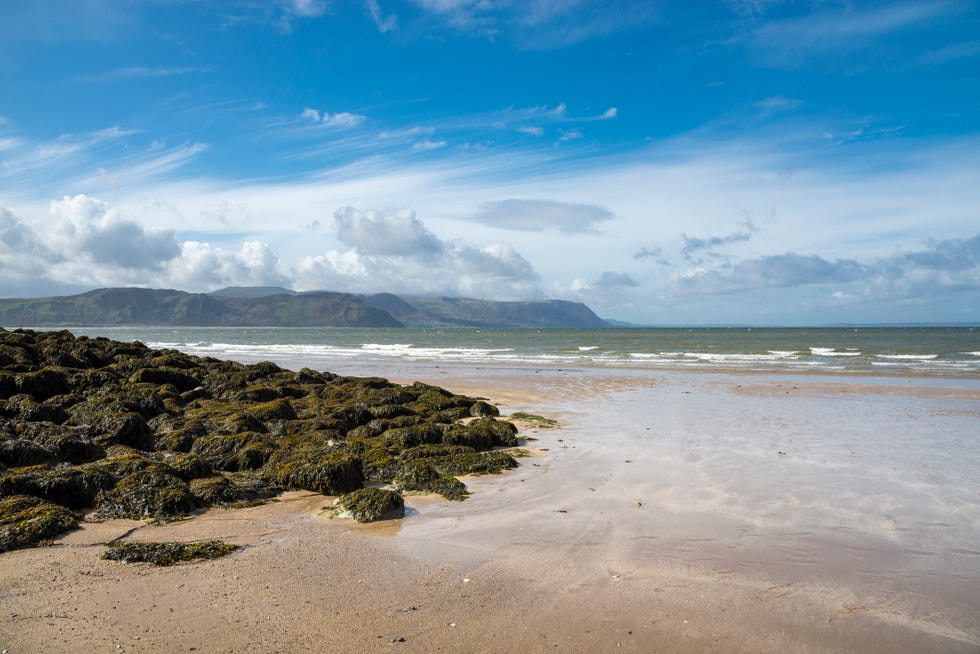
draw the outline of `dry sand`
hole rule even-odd
[[[543,413],[561,421],[556,429],[525,427],[537,454],[506,475],[465,479],[474,495],[461,504],[430,497],[408,497],[408,518],[365,526],[321,515],[330,498],[298,491],[268,505],[242,510],[215,510],[160,528],[126,520],[87,525],[51,547],[0,554],[0,649],[15,654],[42,652],[707,652],[980,652],[980,569],[976,453],[952,453],[953,481],[916,477],[906,498],[903,485],[867,488],[845,470],[848,456],[896,465],[880,448],[838,441],[814,425],[820,420],[842,420],[858,433],[859,419],[825,417],[862,410],[880,424],[888,414],[909,424],[900,434],[911,441],[923,436],[911,417],[918,415],[959,444],[980,415],[976,385],[937,391],[937,384],[880,384],[812,379],[604,371],[456,369],[417,366],[386,371],[396,380],[420,379],[501,402],[503,410]],[[102,561],[103,544],[118,537],[149,540],[224,539],[245,547],[227,559],[165,568]],[[743,415],[748,437],[732,421]]]

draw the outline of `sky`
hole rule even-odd
[[[462,296],[500,300],[556,298],[584,302],[604,318],[654,325],[939,322],[980,324],[980,4],[966,0],[871,2],[820,0],[615,1],[593,0],[51,0],[36,3],[0,0],[0,298],[66,295],[104,286],[137,286],[205,292],[229,286],[283,286],[303,290]]]

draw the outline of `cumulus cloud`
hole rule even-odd
[[[51,212],[57,227],[50,238],[66,253],[78,252],[86,256],[94,263],[133,269],[157,269],[181,252],[174,230],[147,228],[130,219],[122,217],[102,201],[82,194],[71,197],[65,196],[62,200],[51,203]]]
[[[571,286],[571,291],[589,303],[597,306],[604,307],[621,304],[628,294],[629,289],[640,286],[639,282],[625,272],[604,271],[597,279],[587,282],[580,279],[574,280]]]
[[[551,229],[570,234],[580,234],[594,231],[594,226],[599,223],[611,220],[614,216],[609,210],[596,205],[560,202],[549,200],[534,200],[509,199],[483,203],[478,213],[465,219],[503,229],[526,231],[543,231]]]
[[[382,211],[361,211],[351,207],[344,207],[335,213],[335,222],[338,236],[344,243],[358,251],[367,254],[393,255],[406,256],[431,255],[441,252],[443,248],[442,242],[417,219],[414,211],[407,209],[389,209]]]
[[[288,278],[279,271],[279,259],[269,244],[257,241],[245,241],[238,251],[228,251],[203,242],[187,241],[181,244],[180,255],[172,260],[166,270],[168,282],[179,288],[187,290],[209,290],[223,286],[275,286],[288,284]]]
[[[411,294],[466,295],[498,299],[522,299],[541,296],[534,267],[509,244],[489,244],[481,247],[458,241],[443,241],[429,231],[411,210],[362,211],[352,207],[345,207],[334,214],[338,238],[351,249],[344,251],[331,251],[301,260],[294,268],[294,286],[304,290],[330,288],[352,292],[390,291]]]
[[[45,276],[50,265],[61,260],[61,256],[44,245],[33,230],[21,221],[6,207],[0,206],[0,268],[3,272],[3,281],[0,286],[8,292]]]
[[[134,286],[171,287],[191,291],[206,291],[228,285],[291,286],[305,290],[321,289],[354,292],[394,291],[403,293],[465,295],[498,299],[523,299],[542,296],[534,267],[509,244],[480,245],[439,239],[408,208],[365,212],[349,206],[336,211],[334,218],[335,235],[346,248],[284,264],[269,243],[248,238],[237,247],[226,248],[196,240],[178,241],[175,232],[140,225],[100,200],[80,194],[50,204],[53,223],[43,233],[0,205],[0,296],[73,293],[99,286]]]

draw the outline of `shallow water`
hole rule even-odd
[[[728,579],[742,579],[771,588],[802,588],[847,610],[873,610],[889,618],[980,644],[980,456],[980,383],[973,384],[974,397],[962,397],[962,384],[947,385],[948,396],[918,397],[915,388],[879,389],[872,383],[852,384],[850,378],[817,378],[817,392],[810,388],[811,379],[773,379],[768,376],[621,371],[616,382],[599,370],[552,371],[538,381],[552,389],[552,403],[527,408],[561,417],[562,429],[538,434],[549,454],[538,460],[539,474],[522,469],[522,482],[489,477],[475,482],[488,493],[471,497],[462,520],[456,507],[438,507],[428,511],[429,520],[408,521],[400,534],[416,551],[431,551],[433,542],[445,542],[458,556],[469,547],[474,556],[522,556],[557,539],[569,544],[562,557],[582,556],[584,566],[601,564],[621,576],[664,567]]]
[[[172,328],[129,327],[125,328],[72,328],[77,332],[123,340],[141,340],[155,347],[172,347],[196,354],[223,357],[304,357],[350,361],[392,362],[397,361],[547,365],[706,369],[715,368],[780,371],[833,371],[914,374],[980,375],[980,329],[971,327],[927,328],[710,328],[547,330],[521,329],[360,329]]]

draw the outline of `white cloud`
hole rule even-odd
[[[147,270],[159,269],[163,264],[179,254],[180,248],[173,230],[147,228],[132,220],[121,216],[101,201],[82,194],[51,203],[51,213],[55,220],[55,227],[50,238],[68,256],[76,252],[83,254],[95,264]]]
[[[887,298],[922,298],[937,293],[963,291],[980,294],[980,234],[966,239],[952,239],[931,244],[925,248],[861,262],[851,259],[828,259],[815,255],[803,255],[793,252],[750,259],[709,269],[700,269],[683,274],[677,280],[678,288],[690,292],[710,294],[729,293],[766,288],[797,288],[812,285],[852,285],[852,293],[837,289],[831,296],[838,301],[848,297],[881,300]]]
[[[352,207],[345,207],[335,212],[335,222],[339,238],[347,245],[362,253],[369,254],[412,256],[423,256],[436,254],[442,251],[442,244],[436,236],[426,229],[422,222],[416,218],[414,211],[406,209],[378,211],[360,211]]]
[[[245,241],[237,252],[227,251],[204,242],[188,241],[181,244],[180,255],[170,261],[166,271],[168,282],[183,290],[206,291],[225,286],[275,286],[287,284],[289,280],[279,269],[279,259],[268,244],[256,241]]]
[[[129,66],[97,74],[85,76],[77,79],[82,82],[91,83],[102,83],[133,79],[141,79],[167,77],[204,73],[210,73],[214,71],[214,67],[159,67]]]
[[[294,15],[302,17],[316,17],[321,15],[326,11],[327,3],[323,0],[286,0],[284,4],[285,10]]]
[[[383,34],[398,29],[398,20],[396,15],[391,14],[383,16],[381,8],[377,0],[364,0],[371,18],[378,30]]]
[[[435,294],[462,295],[499,299],[521,299],[541,296],[534,267],[509,244],[492,244],[479,247],[460,241],[442,241],[426,228],[411,210],[362,211],[347,206],[336,214],[338,236],[351,249],[344,251],[332,250],[320,255],[302,258],[294,268],[294,286],[302,290],[331,289],[364,293],[386,291],[409,294]]]
[[[648,2],[587,2],[583,0],[528,0],[524,2],[512,2],[508,0],[414,0],[415,4],[437,21],[452,29],[469,35],[495,39],[502,37],[508,38],[520,48],[539,50],[555,49],[646,25],[656,18],[655,6]]]
[[[794,66],[810,62],[815,57],[827,57],[828,61],[842,62],[845,55],[862,49],[877,39],[901,30],[912,29],[926,21],[945,15],[958,8],[958,2],[911,2],[889,3],[877,7],[859,8],[846,4],[841,8],[821,9],[800,17],[767,20],[747,35],[745,42],[759,57],[761,64],[777,66]]]
[[[559,130],[561,134],[557,142],[560,143],[566,142],[583,138],[584,134],[580,130],[576,129],[572,129],[568,130]]]
[[[442,140],[437,141],[427,140],[413,143],[412,148],[415,151],[424,152],[444,148],[449,144],[446,141]]]
[[[355,127],[365,120],[367,116],[345,112],[331,114],[324,112],[322,118],[322,122],[327,125],[341,127]]]
[[[518,132],[534,136],[541,136],[545,133],[542,127],[536,126],[524,126],[516,128]]]
[[[956,60],[975,57],[980,54],[980,41],[975,40],[952,44],[924,53],[919,59],[919,63],[929,66],[941,65]]]
[[[587,282],[578,278],[572,281],[570,288],[572,292],[578,299],[594,306],[603,308],[623,304],[631,294],[630,290],[641,285],[632,276],[625,272],[604,271],[597,279]]]
[[[366,120],[366,116],[347,112],[331,113],[311,108],[304,108],[300,115],[302,118],[331,127],[350,128],[358,126]]]
[[[481,204],[480,212],[466,219],[503,229],[526,231],[542,231],[551,229],[570,234],[591,232],[596,224],[613,219],[613,213],[599,206],[579,203],[569,203],[550,200],[520,199],[500,200]]]

